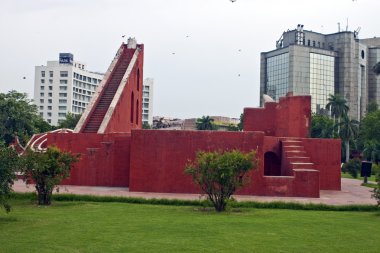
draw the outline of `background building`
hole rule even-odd
[[[151,127],[153,124],[153,88],[154,80],[151,78],[145,78],[143,84],[143,94],[142,119],[142,123],[148,123]]]
[[[344,96],[350,108],[350,116],[358,120],[365,114],[367,105],[370,100],[374,100],[380,104],[380,80],[372,71],[373,66],[380,61],[380,38],[364,39],[358,39],[359,29],[353,32],[349,31],[341,31],[331,34],[325,34],[304,30],[302,25],[298,25],[297,29],[285,32],[277,42],[275,50],[261,53],[260,97],[262,105],[262,95],[267,94],[276,100],[290,92],[294,95],[312,95],[312,112],[319,112],[325,108],[330,94],[339,94]]]
[[[101,81],[103,77],[103,74],[87,71],[83,63],[77,62],[73,60],[73,54],[67,53],[59,53],[59,61],[48,61],[46,66],[36,66],[35,69],[34,96],[34,101],[38,108],[40,115],[49,123],[56,126],[60,121],[65,119],[67,113],[79,114],[83,113],[98,85]]]

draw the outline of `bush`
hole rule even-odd
[[[380,173],[378,173],[376,179],[377,183],[377,187],[373,189],[373,192],[372,197],[376,199],[378,206],[380,206]]]
[[[373,162],[372,164],[371,175],[378,175],[380,171],[380,165]]]
[[[233,150],[231,151],[221,151],[207,152],[201,151],[197,152],[195,161],[188,164],[185,169],[185,173],[191,175],[195,183],[200,186],[203,192],[207,194],[209,200],[213,203],[215,210],[219,212],[225,210],[228,200],[235,191],[245,185],[248,181],[248,172],[253,169],[257,169],[258,165],[258,162],[255,151],[245,154],[237,150]]]
[[[16,177],[15,173],[18,168],[20,164],[20,160],[17,153],[13,148],[7,147],[2,143],[0,143],[0,206],[3,206],[6,212],[8,212],[12,209],[8,202],[10,195],[12,191],[12,186]]]
[[[51,205],[51,198],[54,187],[60,183],[65,178],[69,177],[72,164],[79,160],[79,155],[72,155],[71,153],[65,152],[60,151],[57,147],[49,147],[45,153],[39,152],[35,152],[28,150],[25,157],[25,165],[23,169],[24,178],[27,182],[32,181],[36,183],[35,187],[37,192],[39,205]]]
[[[349,161],[349,162],[344,164],[342,168],[342,172],[347,173],[349,173],[353,178],[357,178],[359,173],[360,173],[361,167],[361,163],[360,159],[355,158],[350,160]]]

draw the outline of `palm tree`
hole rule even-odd
[[[202,116],[202,118],[198,118],[196,122],[196,126],[197,130],[215,130],[216,128],[215,124],[213,123],[214,121],[215,120],[208,116]]]
[[[349,117],[345,114],[344,114],[342,120],[343,118],[342,122],[341,122],[336,125],[341,127],[340,136],[345,143],[346,158],[346,162],[350,161],[349,160],[349,145],[350,141],[355,139],[358,135],[359,129],[359,122],[356,120],[349,119]]]
[[[335,123],[336,123],[336,119],[338,119],[338,136],[340,132],[340,125],[341,117],[344,115],[346,115],[349,109],[349,108],[347,105],[347,101],[342,96],[338,94],[334,95],[330,94],[330,96],[328,99],[328,104],[326,105],[326,109],[330,111],[331,111],[331,116],[332,114]]]

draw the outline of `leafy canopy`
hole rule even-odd
[[[207,195],[209,200],[213,203],[216,211],[224,211],[227,204],[227,201],[236,190],[244,186],[248,180],[248,172],[253,169],[257,169],[258,165],[258,160],[256,156],[256,151],[252,151],[248,153],[243,153],[238,150],[234,150],[230,151],[219,151],[209,152],[201,151],[197,152],[195,161],[188,163],[185,169],[185,173],[192,176],[193,181],[200,186],[201,190]]]
[[[36,188],[38,197],[38,205],[51,205],[51,197],[54,187],[60,183],[65,178],[69,177],[71,168],[73,164],[79,160],[79,155],[72,155],[71,153],[67,152],[60,151],[57,147],[52,146],[48,147],[46,152],[35,152],[28,150],[25,157],[25,165],[23,169],[24,179],[28,181],[32,181],[36,184]]]
[[[10,144],[14,140],[15,136],[18,136],[21,143],[25,144],[33,134],[48,131],[51,129],[50,125],[41,118],[37,113],[37,109],[30,99],[28,99],[26,94],[17,92],[13,90],[5,94],[0,92],[0,139],[4,141],[6,144]]]
[[[12,191],[12,186],[16,177],[16,173],[15,175],[16,170],[20,167],[20,160],[17,153],[13,148],[4,146],[4,143],[0,143],[0,206],[4,207],[7,213],[12,209],[8,202],[10,195]]]

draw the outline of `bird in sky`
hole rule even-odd
[[[237,51],[241,52],[243,50],[240,49]]]
[[[190,36],[191,35],[186,35],[186,38],[189,38]]]
[[[26,79],[25,75],[23,78],[24,79]]]
[[[175,52],[172,52],[172,55],[175,55]]]
[[[229,0],[233,3],[237,1],[235,0]]]
[[[122,38],[125,38],[126,35],[122,35]]]

